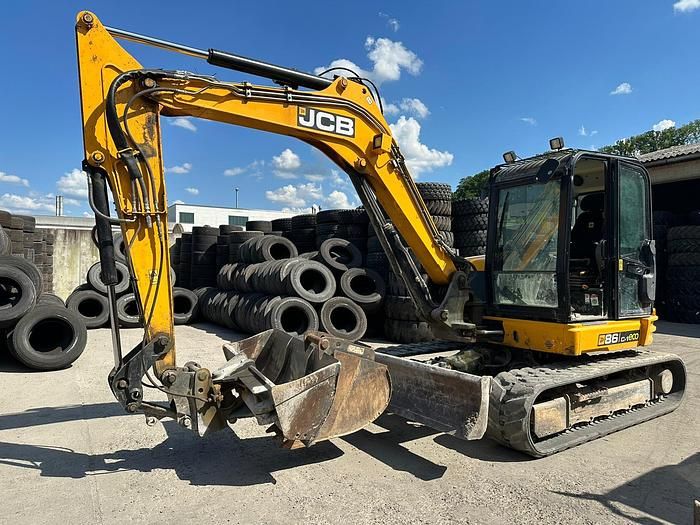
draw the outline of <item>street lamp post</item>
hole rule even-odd
[[[237,186],[235,189],[235,208],[238,209],[239,205],[239,189]]]

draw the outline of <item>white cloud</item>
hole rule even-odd
[[[224,170],[224,175],[227,176],[236,176],[242,174],[246,171],[245,168],[238,167],[235,167]]]
[[[173,126],[180,127],[189,131],[196,132],[197,128],[193,122],[189,118],[185,117],[177,117],[167,121]]]
[[[590,135],[591,137],[597,134],[598,132],[597,130],[593,130],[589,133],[589,137]]]
[[[273,175],[278,178],[283,179],[297,179],[298,175],[292,172],[280,170],[273,170]]]
[[[537,122],[535,118],[531,117],[521,117],[519,120],[533,126],[537,125]]]
[[[277,169],[287,171],[296,169],[301,166],[301,162],[299,156],[292,151],[292,150],[288,148],[283,151],[277,156],[273,156],[272,161],[273,166]]]
[[[588,136],[587,132],[584,126],[582,125],[581,125],[578,131],[578,134],[581,136]]]
[[[5,209],[11,212],[20,213],[55,212],[55,204],[40,198],[35,198],[8,193],[6,193],[0,196],[0,208]]]
[[[676,122],[672,120],[668,119],[663,119],[657,123],[652,126],[653,131],[659,132],[662,131],[672,128],[676,126]]]
[[[673,4],[674,11],[679,12],[690,12],[700,8],[700,0],[679,0]]]
[[[13,184],[19,184],[27,187],[29,186],[29,182],[27,179],[21,178],[15,175],[9,175],[4,172],[0,172],[0,182],[3,182]]]
[[[314,73],[319,74],[327,69],[335,67],[343,67],[351,69],[361,76],[368,78],[379,84],[388,81],[395,81],[400,79],[402,69],[413,75],[418,75],[422,69],[423,63],[414,52],[406,48],[403,43],[384,38],[367,37],[365,44],[367,56],[372,63],[372,69],[367,71],[348,59],[338,59],[331,62],[329,66],[316,68]]]
[[[400,24],[398,20],[394,18],[388,18],[387,23],[388,27],[392,29],[395,33],[399,30],[400,26]]]
[[[337,187],[350,187],[351,183],[348,178],[346,174],[341,174],[338,170],[332,169],[330,177],[330,185]]]
[[[310,182],[295,186],[290,184],[279,188],[275,190],[268,190],[265,194],[267,199],[273,202],[282,204],[291,207],[304,207],[308,204],[312,204],[320,201],[324,197],[320,186]]]
[[[343,209],[352,208],[356,206],[356,204],[350,201],[346,194],[337,190],[333,190],[328,196],[325,200],[326,203],[329,208],[339,208]]]
[[[414,176],[417,177],[423,172],[428,172],[435,168],[451,165],[454,157],[451,153],[430,148],[424,144],[420,142],[420,136],[421,126],[415,119],[402,116],[396,123],[390,125],[394,137],[400,145],[402,152],[406,159],[406,163]]]
[[[323,175],[319,174],[306,174],[305,173],[304,178],[312,182],[321,182],[327,178]]]
[[[190,163],[186,162],[181,165],[176,165],[170,168],[166,167],[165,169],[165,173],[182,174],[186,174],[190,172],[192,168],[192,164]]]
[[[408,115],[414,116],[418,118],[426,118],[430,113],[428,108],[419,98],[403,98],[398,104],[390,103],[384,105],[384,113],[387,115],[396,115],[402,112]]]
[[[197,188],[193,187],[188,187],[184,190],[193,195],[197,195],[199,194],[199,190]]]
[[[87,199],[87,177],[86,173],[76,168],[69,172],[64,174],[56,183],[58,189],[58,193],[76,197],[83,199]]]
[[[628,82],[624,82],[620,84],[619,84],[614,90],[610,92],[610,95],[626,95],[631,93],[632,91],[632,86]]]

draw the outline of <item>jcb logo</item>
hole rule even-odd
[[[339,115],[333,113],[305,107],[298,107],[298,125],[304,127],[310,128],[345,136],[354,137],[355,131],[355,119],[350,117]]]

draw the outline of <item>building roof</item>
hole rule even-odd
[[[676,146],[659,150],[638,156],[639,160],[643,163],[649,163],[662,160],[673,159],[690,155],[700,154],[700,143]],[[682,161],[684,159],[678,159],[678,161]]]

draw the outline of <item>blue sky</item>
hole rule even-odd
[[[64,194],[66,214],[81,215],[86,211],[84,178],[79,173],[82,147],[73,28],[76,12],[87,7],[110,25],[206,49],[212,47],[308,71],[348,60],[378,81],[393,129],[418,180],[450,182],[454,187],[461,178],[501,162],[501,153],[512,148],[522,157],[545,150],[548,138],[561,134],[570,146],[595,148],[633,134],[700,118],[698,99],[700,72],[694,58],[700,46],[700,0],[514,2],[331,2],[277,3],[260,12],[258,2],[121,2],[6,2],[0,22],[0,65],[4,73],[0,109],[4,125],[0,129],[0,208],[37,214],[52,214],[54,194]],[[337,175],[332,164],[305,144],[289,138],[199,120],[173,121],[163,123],[169,200],[214,205],[234,205],[234,187],[240,187],[240,207],[283,209],[320,205],[325,208],[358,204],[344,174]],[[147,67],[182,69],[213,74],[225,80],[253,80],[235,72],[214,68],[203,61],[134,44],[122,44]]]

